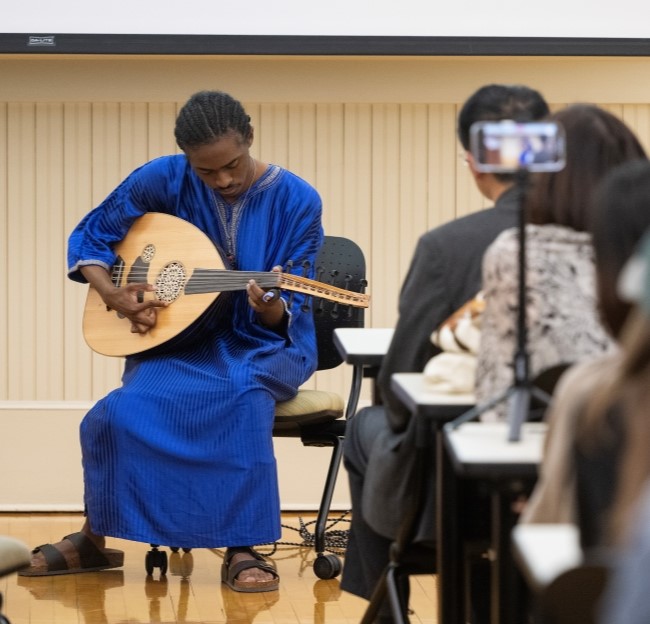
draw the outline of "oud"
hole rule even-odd
[[[83,335],[89,347],[95,352],[109,356],[125,356],[140,353],[158,346],[172,339],[197,320],[222,292],[244,289],[252,278],[263,288],[277,288],[302,293],[356,307],[369,307],[369,295],[340,288],[293,274],[226,270],[217,249],[209,238],[193,224],[174,216],[160,213],[147,213],[135,221],[125,237],[115,248],[117,260],[112,269],[112,279],[116,286],[146,282],[154,286],[154,291],[142,293],[143,300],[152,297],[168,303],[167,307],[158,309],[156,325],[145,334],[130,333],[131,322],[123,316],[108,308],[94,288],[89,286],[83,317]]]

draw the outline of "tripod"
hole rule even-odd
[[[514,380],[512,385],[500,394],[475,407],[448,423],[447,428],[454,429],[464,423],[472,420],[501,403],[507,402],[507,421],[509,425],[509,441],[515,442],[520,440],[521,427],[527,418],[533,396],[546,405],[550,402],[550,395],[530,382],[529,357],[527,346],[526,299],[527,292],[526,281],[526,222],[523,204],[523,200],[528,182],[528,170],[519,168],[516,172],[516,184],[518,207],[518,235],[519,239],[518,272],[517,340],[513,363]]]

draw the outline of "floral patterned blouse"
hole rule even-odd
[[[531,379],[544,370],[555,365],[583,361],[616,349],[615,344],[600,322],[596,300],[594,257],[590,234],[557,225],[526,225],[526,266],[528,347]],[[486,301],[486,308],[482,320],[481,341],[477,363],[476,396],[478,405],[497,396],[513,384],[514,378],[513,362],[517,341],[518,275],[519,235],[516,227],[501,233],[486,251],[483,261],[483,289]],[[492,410],[481,415],[482,420],[504,419],[507,414],[506,403],[500,403]]]

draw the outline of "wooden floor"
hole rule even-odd
[[[168,550],[168,568],[166,576],[161,576],[158,568],[148,577],[145,567],[145,556],[150,547],[146,544],[109,539],[108,546],[126,551],[124,569],[81,574],[35,578],[19,577],[14,574],[0,580],[0,591],[4,596],[3,614],[14,624],[139,624],[143,623],[228,624],[266,623],[283,624],[353,624],[359,622],[367,605],[365,601],[340,590],[339,579],[319,580],[313,572],[313,550],[305,546],[279,545],[273,557],[281,577],[280,589],[276,592],[245,594],[234,592],[220,582],[220,568],[224,551],[204,549],[174,553]],[[82,522],[81,514],[0,514],[0,534],[20,539],[30,547],[59,540],[63,535],[79,530]],[[411,577],[411,623],[436,624],[435,576]],[[303,520],[309,530],[313,527],[311,515],[283,514],[283,542],[304,543],[297,530]],[[343,521],[332,527],[333,531],[347,529],[347,523]],[[259,547],[260,552],[271,552],[267,547]]]

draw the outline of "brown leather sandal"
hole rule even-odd
[[[279,575],[274,566],[270,563],[261,555],[251,548],[236,548],[234,549],[228,549],[221,568],[221,578],[222,582],[235,591],[240,592],[251,593],[275,591],[279,589]],[[274,578],[266,581],[251,581],[245,582],[237,580],[238,573],[251,568],[256,568],[272,574]],[[230,564],[234,554],[245,552],[251,555],[253,559],[244,560],[234,564]]]
[[[47,565],[46,569],[28,567],[17,572],[21,576],[47,576],[79,573],[109,569],[123,566],[124,560],[124,552],[116,549],[99,549],[91,539],[80,531],[64,537],[63,540],[68,540],[73,544],[79,555],[80,567],[76,568],[70,568],[66,559],[62,552],[51,544],[45,544],[35,548],[32,553],[40,552],[44,555]]]

